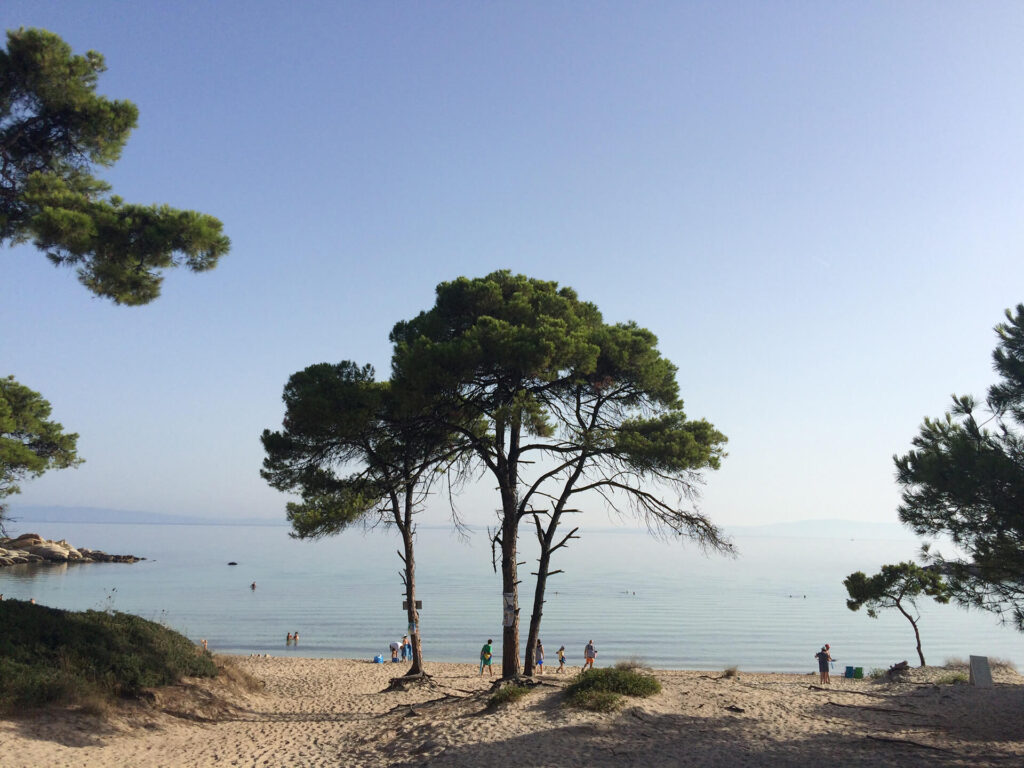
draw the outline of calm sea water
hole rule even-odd
[[[585,643],[594,639],[601,664],[635,656],[658,668],[721,669],[734,664],[747,671],[813,671],[815,651],[829,641],[838,666],[884,667],[904,659],[917,664],[912,627],[895,612],[875,620],[846,609],[843,577],[858,569],[872,574],[881,564],[914,558],[918,544],[913,540],[738,538],[739,558],[706,557],[693,547],[655,540],[642,531],[592,531],[559,554],[553,567],[566,570],[550,579],[541,636],[550,657],[564,643],[570,664],[580,664]],[[63,609],[118,609],[165,623],[195,640],[206,637],[212,650],[228,653],[370,658],[406,631],[397,537],[385,531],[353,532],[316,542],[291,540],[285,527],[35,523],[29,528],[48,538],[63,538],[76,545],[149,558],[138,563],[0,568],[0,593]],[[421,528],[417,539],[418,597],[422,600],[421,623],[427,660],[475,662],[482,641],[494,637],[500,658],[501,582],[492,570],[488,541],[482,532],[464,542],[445,529]],[[978,653],[1007,659],[1024,668],[1024,636],[998,624],[995,616],[922,601],[920,626],[925,655],[930,664]],[[526,536],[521,540],[522,614],[527,617],[532,605],[536,544]],[[285,648],[285,634],[299,631],[300,647]]]

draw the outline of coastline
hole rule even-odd
[[[573,674],[545,674],[530,694],[498,709],[487,706],[493,678],[479,676],[476,664],[427,663],[430,685],[385,691],[391,678],[406,670],[406,664],[373,664],[362,660],[232,656],[219,658],[259,683],[253,690],[231,680],[193,680],[154,692],[151,703],[126,703],[102,719],[65,709],[0,721],[0,751],[11,768],[49,764],[191,766],[227,765],[348,766],[584,766],[591,768],[624,765],[893,765],[908,766],[1018,764],[1024,761],[1024,678],[1004,667],[993,668],[994,689],[944,683],[955,670],[939,667],[914,669],[900,682],[836,679],[823,691],[815,674],[739,673],[734,677],[700,671],[655,671],[664,691],[648,699],[629,699],[617,713],[597,713],[565,708],[561,703],[561,687]]]

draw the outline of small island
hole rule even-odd
[[[99,550],[92,550],[85,548],[76,548],[64,540],[55,541],[45,539],[36,533],[27,533],[13,539],[0,537],[0,567],[43,562],[61,563],[72,562],[106,562],[133,563],[145,559],[130,555],[112,555]]]

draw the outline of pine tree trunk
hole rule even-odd
[[[926,664],[922,649],[920,637],[916,621],[912,618],[908,612],[903,609],[899,601],[896,601],[896,606],[900,612],[904,615],[911,624],[913,628],[916,640],[916,648],[919,656],[920,664],[923,668]]]
[[[422,655],[418,611],[416,607],[415,570],[413,534],[407,525],[403,531],[403,539],[405,554],[405,564],[407,615],[409,627],[409,638],[412,649],[412,664],[405,676],[423,674]]]
[[[524,675],[529,676],[533,675],[536,661],[535,650],[542,618],[545,591],[551,554],[550,546],[552,537],[549,533],[541,544],[541,553],[538,564],[537,579],[525,655],[524,670]]]
[[[517,566],[517,519],[515,503],[513,503],[511,512],[506,513],[502,528],[502,574],[503,594],[512,594],[512,603],[513,613],[511,626],[503,626],[502,643],[502,679],[510,679],[518,676],[520,664],[518,640],[519,634],[519,616]]]

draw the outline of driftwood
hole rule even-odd
[[[892,679],[908,672],[909,670],[909,663],[905,660],[890,666],[887,672],[887,678]]]

